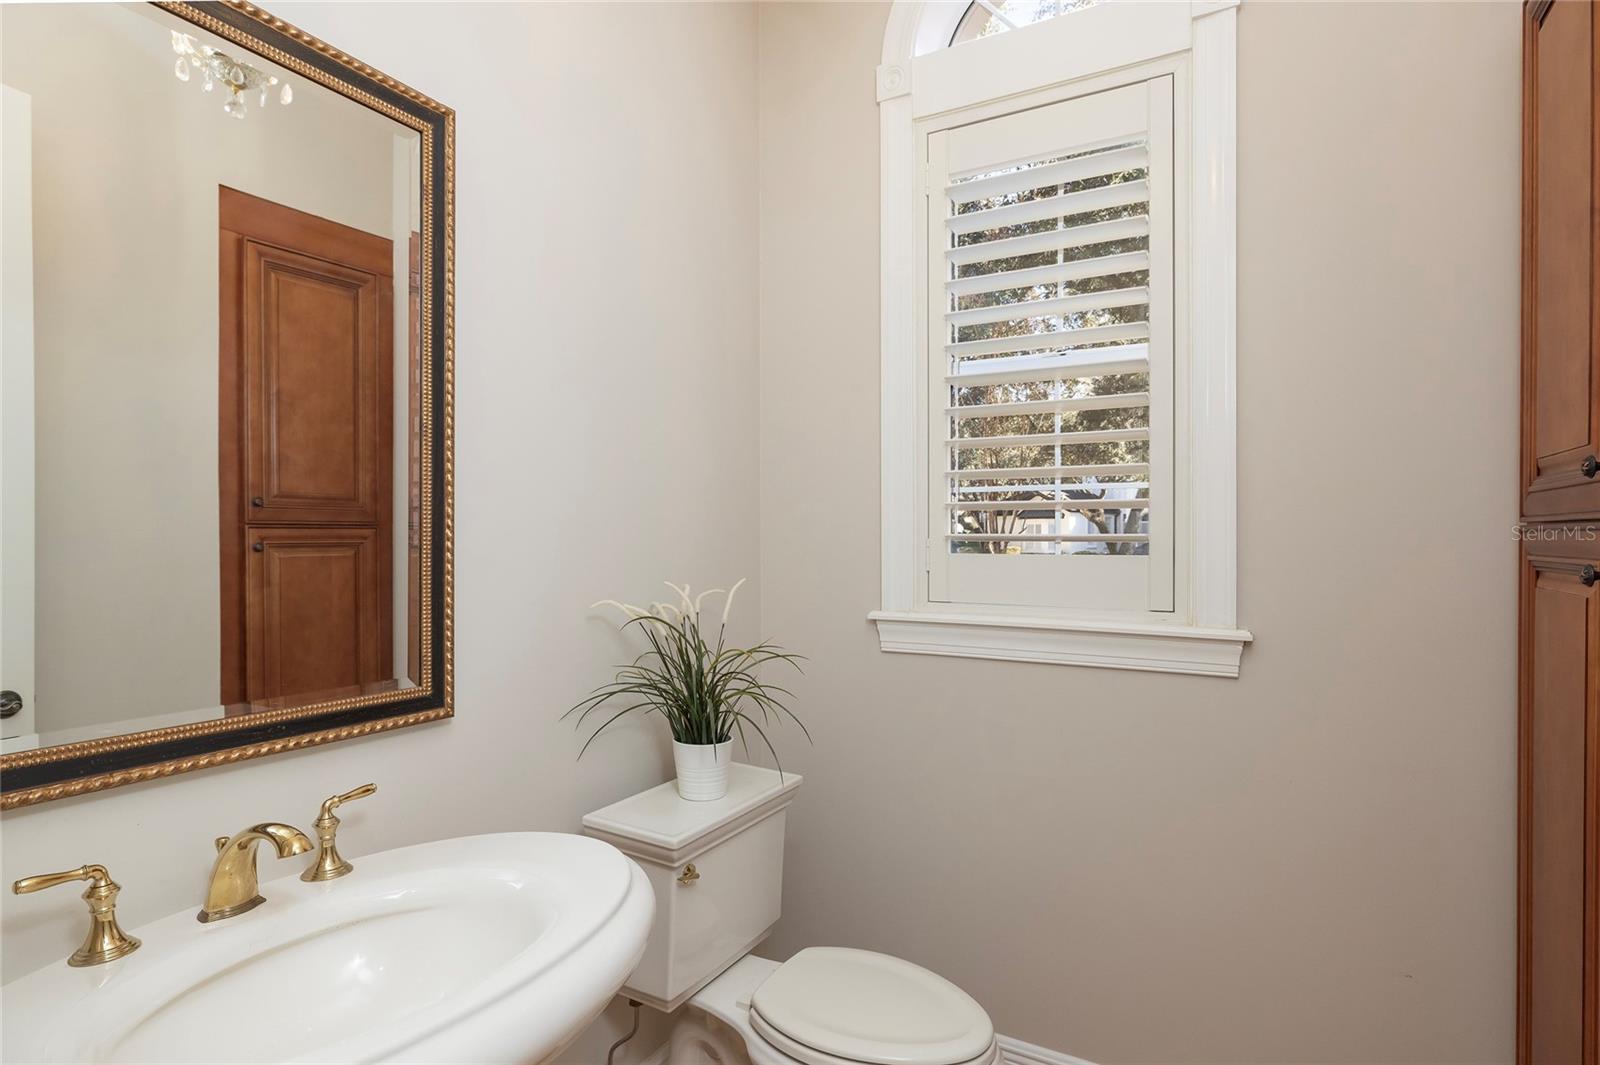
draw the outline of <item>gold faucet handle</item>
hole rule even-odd
[[[117,924],[115,914],[116,898],[121,889],[111,878],[105,867],[97,864],[87,864],[72,870],[26,877],[13,882],[14,894],[26,894],[67,883],[88,881],[89,885],[82,897],[88,905],[91,915],[91,925],[84,942],[68,959],[69,966],[80,967],[102,964],[130,954],[140,946],[139,940],[124,933]]]
[[[111,883],[107,870],[101,865],[84,865],[74,870],[25,877],[14,882],[12,891],[16,894],[30,893],[67,883],[83,881],[95,881],[91,888]]]
[[[300,875],[304,882],[323,882],[341,877],[352,871],[353,865],[339,854],[336,843],[337,830],[340,820],[332,811],[344,803],[369,796],[377,791],[376,783],[368,783],[341,795],[332,796],[323,803],[318,817],[314,824],[320,844],[318,856],[311,866]]]
[[[334,809],[345,803],[369,796],[376,792],[377,788],[376,783],[368,783],[343,794],[332,796],[322,804],[319,815],[319,820],[331,817]]]

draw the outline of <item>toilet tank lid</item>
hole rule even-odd
[[[728,793],[721,799],[709,801],[686,801],[677,794],[675,782],[670,781],[585,815],[581,822],[586,832],[613,840],[646,845],[654,853],[647,855],[669,860],[768,806],[787,805],[803,779],[799,775],[736,762],[731,765]]]

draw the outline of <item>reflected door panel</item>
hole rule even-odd
[[[378,276],[248,240],[244,245],[245,267],[244,304],[248,461],[249,522],[377,522],[379,514],[379,416],[378,341]]]
[[[295,695],[356,687],[388,678],[388,608],[380,536],[374,528],[297,529],[272,527],[250,529],[251,548],[247,555],[248,699],[254,703]]]

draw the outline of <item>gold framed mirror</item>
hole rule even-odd
[[[452,717],[453,111],[249,3],[17,5],[0,8],[3,155],[5,331],[0,356],[0,804],[5,809]]]

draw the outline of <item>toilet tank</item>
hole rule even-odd
[[[797,775],[734,762],[726,797],[702,803],[680,799],[671,781],[584,816],[583,833],[609,842],[637,861],[655,891],[656,915],[644,955],[621,993],[664,1011],[672,1011],[766,938],[780,915],[786,810],[803,778]]]

